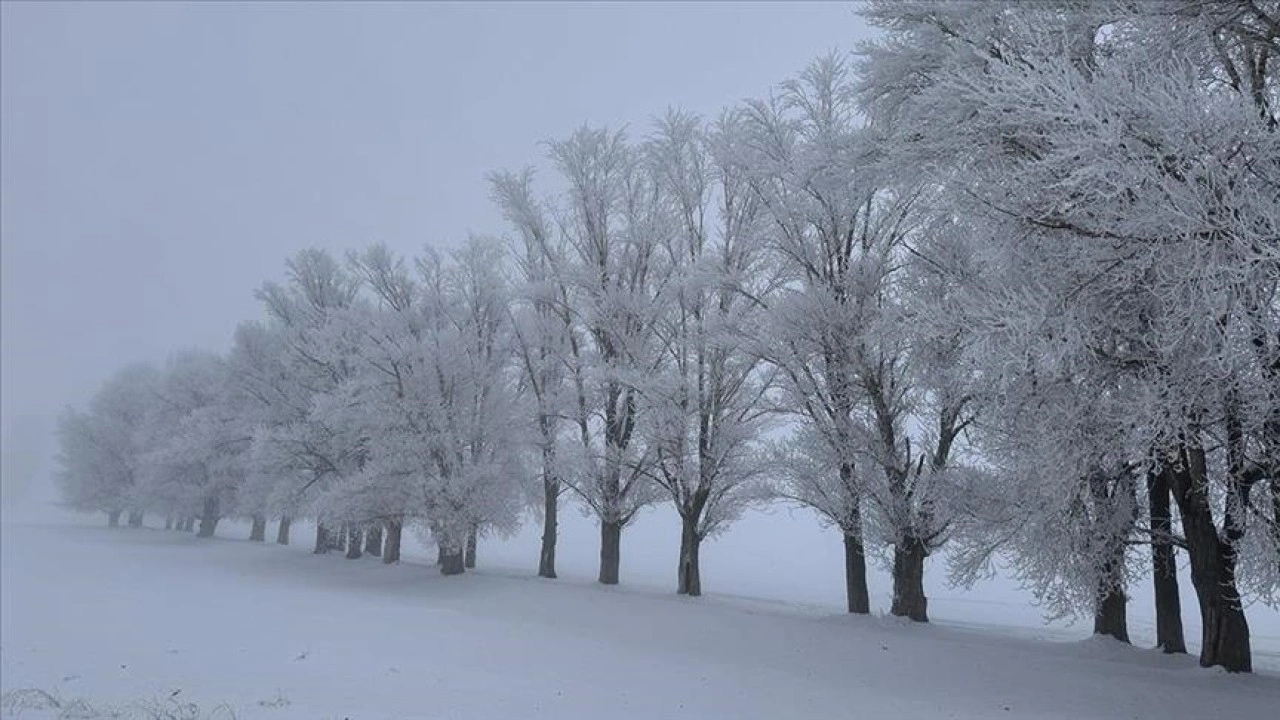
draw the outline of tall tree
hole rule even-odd
[[[570,303],[584,343],[570,349],[576,352],[569,370],[574,391],[572,421],[576,426],[573,464],[580,470],[563,479],[599,518],[601,532],[599,583],[616,584],[619,579],[622,531],[640,509],[658,497],[649,478],[654,456],[640,435],[639,383],[657,370],[662,360],[655,348],[654,331],[658,299],[669,272],[659,251],[669,228],[661,208],[659,189],[622,133],[583,127],[566,139],[550,143],[552,160],[569,188],[557,221],[566,243],[572,289]]]
[[[144,430],[161,376],[153,366],[138,364],[128,366],[114,373],[94,396],[86,413],[69,408],[58,420],[59,468],[56,478],[64,503],[77,511],[98,511],[107,513],[109,526],[116,527],[122,513],[136,506],[135,488],[142,465],[142,456],[146,451]]]
[[[672,111],[660,120],[645,147],[645,156],[675,230],[665,237],[663,249],[671,270],[654,327],[662,359],[658,371],[641,382],[641,409],[653,419],[646,426],[646,444],[654,449],[654,481],[668,493],[682,521],[681,541],[677,569],[677,593],[695,596],[701,595],[700,547],[704,539],[728,526],[748,503],[763,496],[762,470],[755,446],[769,411],[767,374],[751,344],[771,281],[759,236],[759,204],[752,194],[735,145],[741,143],[741,117],[731,112],[709,129],[694,115]]]
[[[984,371],[992,418],[1061,411],[1082,448],[1066,453],[1017,432],[1047,455],[1027,467],[1069,454],[1056,471],[1066,482],[1026,474],[1023,481],[1047,483],[1024,497],[1101,499],[1089,479],[1133,465],[1155,473],[1171,466],[1170,485],[1180,512],[1204,629],[1200,662],[1246,672],[1251,666],[1247,626],[1236,581],[1248,523],[1268,523],[1248,499],[1267,471],[1258,456],[1276,389],[1264,377],[1275,331],[1275,298],[1277,205],[1274,201],[1280,140],[1266,95],[1271,72],[1238,77],[1241,66],[1264,67],[1278,27],[1266,9],[1245,2],[1224,16],[1220,5],[1186,2],[1144,5],[1061,3],[1039,5],[886,3],[872,5],[868,16],[890,34],[867,51],[863,93],[872,116],[900,127],[893,141],[897,163],[937,176],[948,212],[981,222],[987,270],[971,288],[969,312],[963,314],[988,362]],[[1116,522],[1132,522],[1125,490],[1106,503]],[[1035,432],[1053,433],[1063,445],[1061,429],[1041,425]],[[1243,23],[1252,29],[1240,36],[1230,29]]]
[[[531,169],[518,173],[496,173],[490,176],[491,197],[522,242],[512,252],[518,277],[512,308],[513,355],[521,372],[520,389],[531,401],[540,474],[542,531],[538,570],[539,577],[555,578],[559,501],[565,490],[562,444],[566,418],[573,414],[571,375],[582,352],[582,340],[575,326],[564,239],[556,235],[541,203],[533,194]]]

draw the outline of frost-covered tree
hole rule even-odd
[[[199,537],[212,537],[218,523],[234,506],[236,492],[246,473],[252,436],[240,422],[235,408],[230,402],[225,362],[221,357],[207,352],[189,351],[174,355],[163,371],[145,427],[149,438],[149,451],[143,458],[145,467],[136,490],[139,500],[151,508],[173,515],[199,516]]]
[[[700,551],[702,541],[727,527],[751,501],[763,498],[764,486],[757,443],[770,408],[767,403],[768,376],[752,346],[772,278],[760,240],[760,211],[738,154],[742,123],[739,115],[730,112],[709,128],[694,115],[671,111],[659,121],[643,150],[673,227],[661,246],[671,273],[664,286],[654,330],[660,355],[657,372],[640,380],[641,410],[651,418],[645,425],[645,441],[653,455],[652,479],[669,495],[681,519],[682,529],[676,592],[696,596],[701,594]]]
[[[67,410],[59,418],[57,432],[59,446],[57,482],[64,503],[77,511],[98,511],[107,513],[109,526],[117,527],[122,512],[129,511],[140,519],[135,490],[146,449],[144,431],[160,380],[160,373],[151,365],[138,364],[125,367],[113,374],[91,400],[87,411]]]
[[[475,238],[449,256],[429,251],[416,261],[416,275],[383,248],[374,247],[354,260],[356,268],[380,303],[362,318],[353,376],[324,401],[338,423],[363,437],[364,457],[360,470],[328,491],[334,502],[347,507],[352,520],[391,520],[394,533],[407,518],[429,532],[441,549],[441,571],[447,575],[464,571],[465,553],[480,529],[507,530],[514,526],[520,509],[521,470],[518,465],[521,441],[510,356],[508,293],[500,244]]]
[[[849,65],[837,54],[820,58],[768,99],[750,103],[745,110],[749,132],[747,159],[754,191],[769,221],[766,241],[783,283],[770,302],[769,322],[758,350],[778,372],[780,406],[800,423],[789,447],[777,448],[782,496],[812,507],[845,535],[847,600],[850,612],[869,613],[865,561],[868,529],[894,547],[894,613],[924,621],[923,562],[944,536],[946,521],[937,504],[937,486],[948,461],[952,441],[967,422],[961,414],[964,397],[927,392],[927,379],[911,350],[920,327],[905,300],[906,240],[915,229],[918,183],[905,182],[886,170],[879,138],[859,117]],[[925,411],[936,413],[936,419],[922,430]]]
[[[564,140],[551,143],[551,158],[568,187],[563,205],[555,214],[565,244],[566,272],[570,287],[569,303],[580,342],[572,344],[568,370],[574,395],[569,416],[576,442],[566,447],[562,460],[577,471],[560,477],[598,517],[601,529],[599,582],[616,585],[619,578],[621,534],[638,510],[659,497],[649,477],[654,458],[641,433],[640,384],[658,369],[663,359],[656,346],[655,329],[663,287],[670,273],[660,250],[672,227],[662,210],[661,191],[622,132],[583,127]]]
[[[868,16],[889,34],[867,51],[863,95],[876,121],[894,123],[893,156],[899,166],[927,174],[942,188],[946,210],[981,228],[983,271],[972,280],[962,321],[972,330],[981,368],[992,461],[1042,471],[1022,475],[1015,497],[1055,500],[1013,508],[1013,522],[1078,521],[1086,538],[1133,518],[1129,487],[1095,491],[1099,479],[1152,474],[1166,478],[1179,512],[1202,617],[1202,664],[1247,671],[1251,664],[1238,570],[1256,572],[1246,583],[1268,598],[1278,566],[1270,506],[1255,501],[1275,474],[1269,423],[1277,403],[1277,248],[1280,135],[1276,132],[1274,75],[1266,66],[1275,49],[1278,12],[1259,3],[1059,3],[1036,4],[876,3]],[[1119,589],[1112,552],[1096,552],[1068,584],[1092,588],[1095,604],[1102,605]],[[1077,552],[1079,545],[1041,540],[1021,546],[1041,556],[1034,566],[1053,567],[1053,552]],[[1040,421],[1046,414],[1063,418],[1067,432]],[[1014,415],[1028,420],[1024,426],[1001,425]],[[1085,507],[1071,514],[1072,497]]]
[[[261,460],[262,443],[273,431],[305,416],[311,396],[295,374],[289,372],[285,356],[285,327],[278,323],[244,322],[236,328],[227,361],[230,401],[236,404],[241,429],[251,437],[246,475],[237,495],[237,507],[241,513],[253,518],[255,539],[265,539],[265,521],[271,517],[278,517],[277,544],[289,544],[293,508],[285,488],[291,485],[280,475],[289,471],[274,469]],[[256,538],[260,523],[264,525],[262,538]]]
[[[555,566],[560,496],[566,491],[563,446],[568,423],[563,422],[574,414],[574,379],[583,341],[574,319],[564,234],[556,233],[542,203],[533,195],[531,169],[516,173],[496,173],[490,176],[491,197],[521,241],[511,252],[517,279],[512,298],[512,354],[521,376],[519,387],[530,403],[541,486],[541,515],[543,524],[538,569],[539,577],[556,578]]]
[[[274,494],[283,515],[291,518],[304,512],[317,516],[315,552],[327,552],[334,544],[325,514],[334,509],[316,505],[324,490],[358,468],[360,456],[359,436],[347,431],[351,428],[332,422],[316,399],[334,391],[353,372],[350,358],[354,345],[350,312],[358,293],[358,284],[340,263],[323,251],[313,249],[300,252],[287,263],[287,282],[282,285],[270,281],[257,293],[279,335],[285,376],[297,386],[284,389],[290,398],[282,406],[282,419],[260,426],[255,443],[255,473],[276,479],[282,483]]]

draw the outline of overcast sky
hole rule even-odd
[[[514,3],[506,4],[170,3],[6,3],[0,4],[0,208],[2,341],[0,409],[7,439],[29,435],[16,425],[49,426],[62,406],[83,403],[110,371],[138,359],[160,362],[175,348],[226,349],[235,324],[260,313],[251,293],[266,279],[281,276],[284,258],[309,245],[340,251],[379,241],[405,252],[504,229],[487,196],[485,172],[536,163],[542,140],[563,136],[582,123],[644,126],[668,105],[707,113],[767,90],[825,50],[851,48],[868,33],[846,3]]]

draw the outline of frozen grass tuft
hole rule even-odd
[[[51,720],[236,720],[236,713],[225,703],[203,712],[196,704],[178,700],[175,693],[168,698],[136,701],[123,706],[96,706],[81,698],[69,699],[52,692],[37,688],[22,688],[5,692],[0,698],[0,709],[6,717]]]

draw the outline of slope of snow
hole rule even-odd
[[[603,588],[579,579],[539,580],[508,570],[444,578],[414,557],[397,567],[306,553],[305,535],[291,548],[146,530],[111,530],[83,525],[5,523],[0,568],[0,676],[4,691],[34,687],[103,705],[176,697],[208,709],[224,706],[239,718],[775,718],[779,717],[1026,718],[1265,717],[1280,705],[1280,679],[1273,675],[1233,676],[1197,668],[1192,658],[1174,658],[1101,640],[1055,643],[948,625],[916,626],[880,617],[850,618],[826,608],[717,596],[692,600],[645,588]]]

